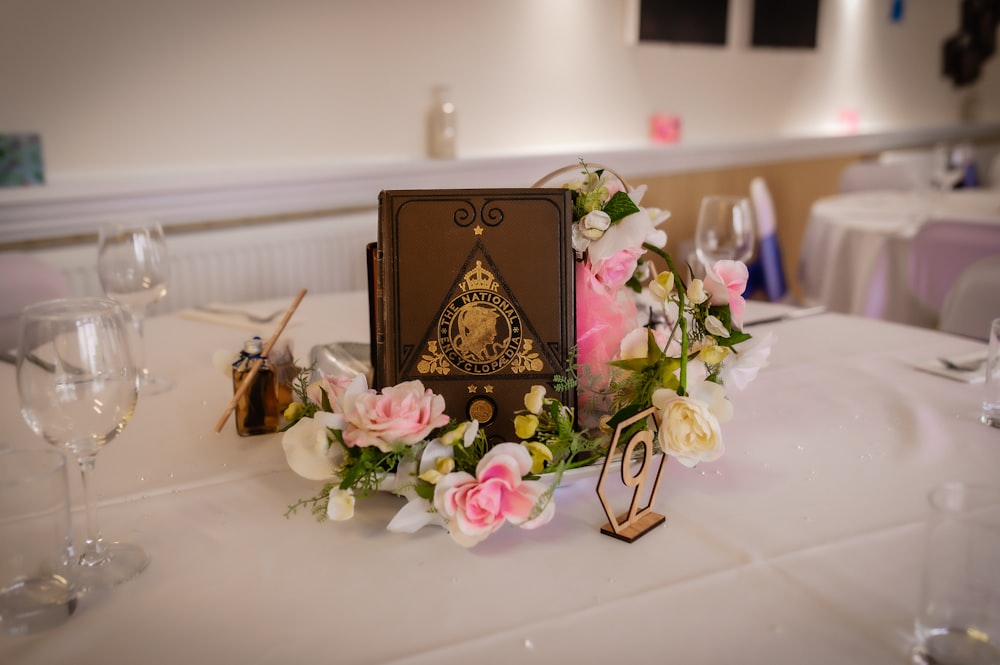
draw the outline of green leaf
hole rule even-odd
[[[616,223],[626,217],[639,211],[638,207],[624,191],[617,191],[604,206],[603,211],[609,215],[612,224]]]
[[[434,485],[426,481],[420,480],[418,480],[414,487],[415,493],[420,497],[430,502],[433,502],[434,492]]]
[[[636,415],[647,407],[641,404],[630,404],[620,409],[608,420],[606,424],[609,428],[614,429],[618,426],[618,424]]]

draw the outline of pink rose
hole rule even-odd
[[[322,405],[322,397],[325,392],[333,413],[341,413],[343,410],[341,404],[343,396],[352,384],[353,380],[351,377],[336,377],[327,375],[323,375],[320,380],[308,385],[307,392],[309,399],[317,404]]]
[[[598,281],[612,291],[616,291],[624,286],[634,273],[637,266],[639,253],[629,249],[624,249],[592,265],[594,275]]]
[[[419,379],[384,388],[380,394],[372,390],[348,390],[343,396],[344,419],[347,426],[343,432],[346,445],[362,447],[373,446],[384,452],[389,452],[396,448],[415,444],[423,440],[436,428],[446,425],[450,418],[444,414],[445,404],[444,398],[425,388]]]
[[[531,470],[532,462],[530,453],[525,446],[515,443],[500,443],[487,452],[478,463],[475,477],[465,472],[454,472],[443,477],[435,486],[434,507],[445,518],[451,538],[462,546],[471,547],[487,537],[508,521],[522,528],[531,529],[547,524],[554,515],[554,504],[550,497],[539,515],[531,519],[531,514],[548,488],[540,481],[525,481],[521,479]]]
[[[742,330],[745,301],[742,295],[745,290],[748,277],[748,269],[742,262],[730,260],[720,260],[714,264],[704,280],[704,286],[710,297],[710,303],[714,305],[728,305],[732,315],[732,322]]]

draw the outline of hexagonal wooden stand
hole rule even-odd
[[[642,429],[631,437],[627,442],[621,456],[621,478],[623,483],[634,490],[628,511],[618,517],[604,492],[604,488],[623,433],[634,424],[651,417],[656,421],[655,408],[649,408],[618,425],[603,466],[596,490],[609,521],[601,528],[601,532],[612,537],[631,543],[654,528],[665,522],[665,517],[652,511],[653,506],[659,487],[667,455],[662,455],[657,467],[648,503],[640,509],[638,504],[649,479],[649,475],[653,465],[653,432],[648,429]],[[631,475],[630,463],[639,444],[643,450],[641,466],[635,475]]]

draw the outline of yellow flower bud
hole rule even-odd
[[[455,466],[454,458],[450,457],[439,457],[435,463],[435,469],[443,475],[446,475],[454,470]]]
[[[716,344],[711,344],[705,346],[700,352],[699,357],[708,365],[718,365],[727,357],[729,350]]]
[[[290,422],[298,419],[304,411],[304,406],[298,402],[292,402],[286,409],[283,415],[285,420]]]
[[[533,414],[537,415],[541,413],[543,407],[546,388],[541,385],[533,385],[529,393],[525,394],[524,402],[526,409]]]
[[[463,440],[465,431],[468,425],[468,421],[461,423],[455,428],[445,433],[441,438],[441,443],[445,445],[453,445],[459,441]]]
[[[442,478],[453,471],[455,467],[455,463],[453,457],[441,457],[435,460],[434,467],[427,470],[418,476],[418,478],[432,484],[436,484]]]
[[[662,300],[668,300],[675,288],[675,274],[671,271],[665,271],[657,274],[656,278],[649,286],[650,292],[655,296]]]
[[[539,422],[538,417],[532,414],[523,414],[515,417],[514,421],[515,431],[516,435],[523,440],[533,437],[538,428]]]
[[[431,484],[435,484],[444,476],[440,472],[432,468],[419,475],[419,479],[427,482]]]
[[[551,462],[553,458],[551,451],[546,445],[538,442],[528,442],[524,444],[528,449],[531,455],[532,461],[531,473],[537,474],[543,471],[546,462]]]

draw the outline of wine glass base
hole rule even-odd
[[[126,543],[113,542],[102,545],[106,555],[96,562],[88,562],[85,555],[81,557],[75,569],[76,585],[82,591],[98,590],[112,587],[129,580],[141,573],[149,565],[150,557],[141,547]]]
[[[164,377],[145,375],[140,379],[139,388],[140,395],[155,395],[170,391],[174,388],[174,382]]]

